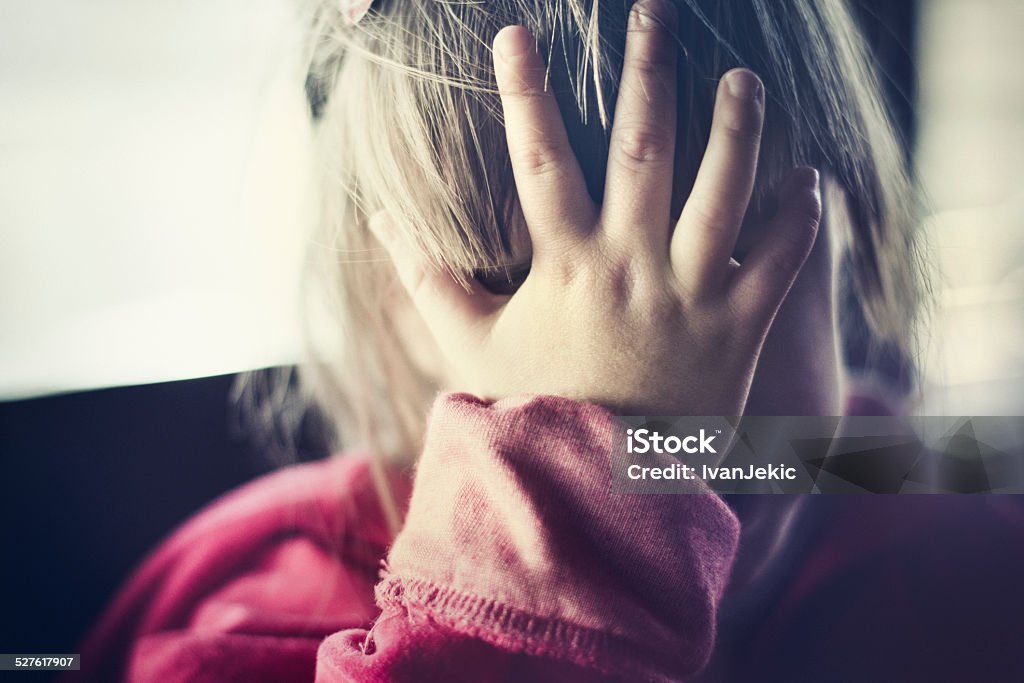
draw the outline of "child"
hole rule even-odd
[[[922,297],[909,184],[853,23],[841,1],[591,3],[583,0],[451,2],[385,0],[375,3],[327,3],[316,13],[312,88],[326,167],[324,223],[332,250],[317,292],[346,332],[313,366],[316,387],[356,448],[343,457],[283,471],[229,495],[175,533],[136,573],[82,650],[92,680],[545,681],[787,679],[822,649],[798,618],[834,574],[879,546],[836,543],[854,538],[847,514],[831,514],[834,535],[794,534],[794,502],[786,497],[735,510],[715,495],[629,496],[609,492],[612,414],[835,414],[853,392],[837,358],[846,317],[866,321],[873,345],[895,347],[910,359],[910,334]],[[892,522],[881,503],[859,518],[882,520],[889,540],[928,528],[934,508]],[[833,301],[850,290],[864,309],[836,312]],[[984,666],[1015,666],[1003,650],[993,647]],[[856,648],[834,655],[837,667],[862,659]],[[849,282],[835,276],[838,257],[854,265]],[[805,658],[776,656],[799,646],[807,635]],[[938,676],[954,672],[935,656]],[[861,387],[888,380],[854,377]],[[794,556],[794,537],[809,542]],[[883,671],[899,671],[895,655]]]

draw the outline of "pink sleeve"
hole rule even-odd
[[[370,599],[382,556],[390,540],[371,482],[368,460],[359,453],[343,457],[284,469],[255,481],[221,498],[178,529],[139,566],[80,646],[82,670],[68,673],[63,680],[106,683],[125,680],[135,682],[311,681],[314,677],[317,647],[327,634],[372,622],[378,612]]]
[[[318,651],[317,681],[529,681],[677,680],[701,669],[713,648],[716,605],[726,584],[738,538],[738,520],[716,495],[626,495],[611,493],[610,452],[613,418],[600,407],[549,397],[512,399],[490,404],[466,395],[447,395],[434,406],[405,525],[391,549],[385,574],[375,591],[382,613],[371,630],[351,629],[329,636]]]

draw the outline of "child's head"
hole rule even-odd
[[[403,300],[390,265],[367,228],[368,217],[383,209],[393,217],[400,232],[438,265],[466,281],[475,277],[491,288],[513,287],[529,262],[505,140],[490,47],[494,36],[504,25],[523,24],[537,38],[575,150],[594,198],[600,200],[630,0],[378,0],[358,25],[349,25],[338,2],[322,2],[315,15],[309,83],[324,164],[323,214],[318,279],[309,282],[326,313],[344,333],[316,351],[316,384],[348,441],[368,440],[387,452],[405,455],[415,452],[425,413],[438,384],[429,372],[431,342],[409,343],[417,334],[416,320]],[[699,164],[708,135],[717,79],[733,66],[748,66],[764,80],[767,104],[764,141],[752,212],[768,210],[778,181],[793,165],[808,164],[823,169],[841,191],[827,211],[848,213],[849,235],[838,235],[854,266],[853,283],[874,341],[898,344],[906,354],[922,289],[915,248],[915,209],[899,146],[886,115],[870,65],[844,0],[679,0],[680,124],[677,180],[683,195]]]

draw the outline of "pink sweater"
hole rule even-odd
[[[436,403],[413,481],[396,473],[394,487],[410,496],[403,529],[393,540],[387,529],[365,455],[353,454],[272,474],[222,498],[174,533],[134,574],[82,647],[82,673],[68,680],[197,681],[473,681],[677,681],[704,669],[715,645],[717,607],[725,591],[739,540],[738,517],[715,495],[623,495],[610,493],[611,415],[599,407],[548,397],[512,399],[490,405],[467,395],[447,395]],[[823,551],[810,557],[810,570],[787,584],[788,605],[805,605],[828,573],[866,552],[864,547],[830,547],[826,538]],[[750,647],[773,648],[787,617],[785,606],[773,612],[774,625]],[[883,539],[922,528],[920,515],[878,528]]]

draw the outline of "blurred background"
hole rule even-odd
[[[301,35],[292,0],[90,0],[0,0],[0,449],[3,459],[4,550],[18,561],[2,563],[0,651],[68,651],[131,566],[167,531],[214,495],[280,464],[281,458],[247,436],[231,403],[235,372],[292,365],[299,357],[298,280],[315,204],[307,107],[298,68]],[[892,107],[907,137],[930,207],[926,225],[938,270],[936,314],[927,333],[923,414],[983,415],[1024,414],[1024,75],[1023,4],[1018,0],[855,1],[883,69]],[[323,445],[313,440],[285,454],[294,460],[323,456]]]
[[[1019,68],[1024,52],[1019,32],[1024,28],[1024,4],[1016,0],[924,0],[919,3],[919,17],[916,68],[918,76],[917,115],[918,134],[913,157],[931,210],[926,225],[933,255],[941,273],[937,283],[936,315],[926,336],[925,398],[921,414],[982,415],[1024,415],[1024,128],[1024,71]]]
[[[311,212],[307,111],[296,69],[301,56],[294,4],[285,0],[186,0],[182,2],[95,0],[90,2],[3,0],[0,10],[0,292],[0,396],[11,398],[54,392],[212,375],[295,361],[298,329],[295,305],[304,238]]]

